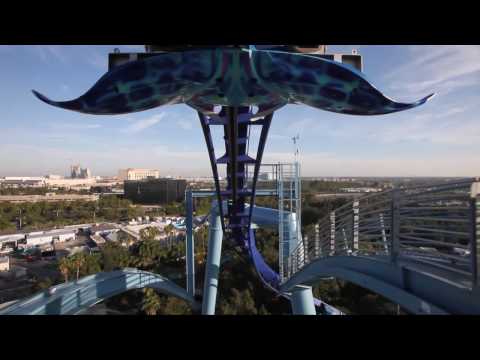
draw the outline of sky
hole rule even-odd
[[[292,161],[294,150],[292,137],[298,134],[302,176],[480,176],[480,170],[480,78],[480,46],[410,46],[328,45],[328,53],[350,53],[355,48],[363,57],[363,71],[371,83],[390,98],[402,102],[413,102],[433,92],[438,95],[421,107],[399,113],[368,117],[336,114],[301,105],[289,105],[275,112],[265,150],[264,163]],[[162,176],[210,176],[211,171],[204,139],[196,112],[185,105],[173,105],[121,116],[100,116],[81,114],[49,106],[33,97],[32,88],[55,100],[70,100],[84,94],[108,69],[108,53],[117,47],[122,52],[144,52],[143,45],[35,45],[0,45],[0,176],[40,176],[48,174],[68,175],[71,164],[79,164],[90,169],[94,175],[109,176],[117,174],[118,169],[130,167],[159,169]],[[215,131],[216,144],[221,144],[221,132]]]

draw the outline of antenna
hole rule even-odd
[[[292,139],[294,146],[294,157],[296,163],[298,161],[299,153],[298,141],[300,137],[299,138],[299,134],[298,134],[292,138]]]

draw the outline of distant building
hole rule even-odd
[[[41,187],[45,186],[45,179],[42,177],[5,177],[1,179],[1,183],[3,187],[10,187],[14,188],[23,187]]]
[[[89,189],[92,185],[96,184],[96,179],[91,177],[89,178],[84,178],[62,179],[45,179],[44,182],[46,186],[51,187],[55,187],[71,189],[82,189],[80,188]]]
[[[44,195],[0,195],[0,202],[22,203],[31,202],[41,202],[46,201],[46,202],[69,201],[76,201],[80,200],[85,201],[97,201],[100,197],[97,195],[89,195],[67,194],[62,194],[48,193]]]
[[[45,245],[52,244],[60,242],[64,242],[70,239],[72,240],[75,239],[75,230],[65,229],[61,229],[59,230],[54,230],[42,232],[34,233],[27,234],[25,242],[26,242],[26,248]]]
[[[270,181],[274,180],[274,174],[270,172],[263,172],[265,173],[260,173],[258,176],[258,180],[263,181]]]
[[[160,177],[159,172],[158,170],[148,169],[141,169],[130,168],[126,169],[120,169],[118,173],[118,177],[119,179],[124,181],[129,180],[141,180],[149,178],[154,178],[156,179]]]
[[[71,168],[71,178],[74,179],[86,179],[91,178],[91,173],[90,169],[86,168],[81,168],[80,165],[72,165]]]
[[[89,231],[91,235],[97,235],[99,236],[109,234],[113,232],[116,232],[120,229],[114,224],[102,223],[104,224],[95,224],[95,225],[91,227]]]
[[[181,201],[184,199],[184,195],[187,183],[186,180],[181,179],[144,179],[146,180],[134,181],[125,181],[124,186],[124,198],[128,199],[136,203],[151,204],[166,204],[175,201]]]
[[[64,177],[60,175],[56,175],[50,174],[45,176],[46,179],[55,180],[59,180],[64,178]]]

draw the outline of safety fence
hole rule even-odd
[[[378,260],[395,262],[400,258],[406,258],[444,270],[448,273],[455,274],[471,279],[472,285],[478,285],[479,259],[480,208],[478,197],[480,183],[478,177],[463,180],[405,188],[399,188],[361,197],[333,211],[315,225],[315,229],[306,233],[288,259],[283,275],[285,280],[300,270],[307,264],[316,259],[333,256],[370,256]]]

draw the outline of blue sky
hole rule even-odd
[[[480,119],[477,115],[480,109],[480,46],[329,46],[329,52],[350,53],[354,47],[364,58],[364,73],[373,84],[388,96],[398,101],[412,102],[434,91],[438,95],[422,107],[396,114],[368,117],[335,114],[299,105],[289,105],[278,111],[274,117],[263,162],[291,161],[293,157],[292,135],[300,134],[302,174],[308,176],[480,176]],[[71,164],[78,163],[91,169],[94,175],[115,175],[119,168],[132,167],[158,168],[162,175],[209,176],[210,169],[204,141],[196,113],[186,105],[176,105],[123,116],[95,116],[66,111],[46,105],[34,97],[30,90],[35,89],[55,100],[70,100],[84,93],[107,71],[107,54],[117,47],[123,52],[143,51],[142,45],[70,46],[49,45],[41,46],[0,46],[0,176],[30,176],[50,174],[66,175]]]

